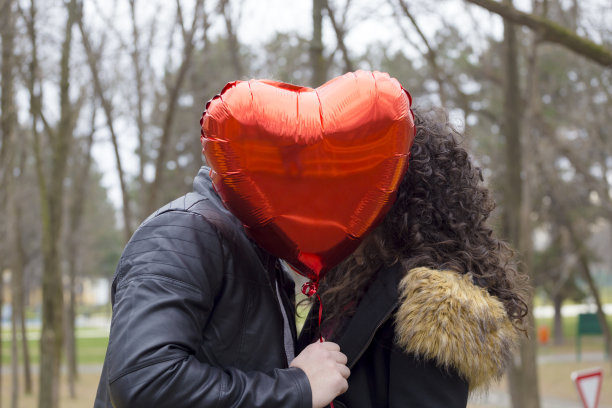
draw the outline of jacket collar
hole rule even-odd
[[[337,342],[348,359],[347,367],[352,368],[370,344],[378,329],[390,318],[394,318],[395,344],[407,353],[431,360],[443,368],[451,368],[469,383],[471,390],[485,387],[492,381],[501,377],[519,344],[519,333],[510,320],[501,301],[473,283],[471,275],[426,268],[415,268],[405,272],[399,263],[392,267],[381,271],[370,286]],[[307,319],[299,340],[300,350],[315,337],[317,321],[314,311],[319,306],[316,302]]]
[[[471,390],[485,386],[492,380],[500,378],[518,345],[520,335],[509,318],[501,301],[473,283],[471,274],[461,275],[452,271],[444,271],[426,268],[416,268],[407,272],[399,284],[399,307],[395,315],[395,343],[405,351],[436,362],[440,366],[455,369],[470,385]]]
[[[247,237],[261,262],[263,268],[267,270],[273,270],[276,266],[277,258],[262,249],[248,234],[242,223],[225,206],[221,197],[217,192],[212,182],[211,173],[211,169],[206,166],[202,166],[199,170],[193,182],[193,191],[204,197],[225,217],[224,222],[230,223],[236,228],[242,231],[243,235]]]
[[[353,316],[346,327],[338,342],[342,351],[348,358],[347,367],[352,368],[369,345],[379,327],[389,319],[398,305],[398,283],[401,276],[401,267],[399,263],[388,269],[381,270],[361,300]]]

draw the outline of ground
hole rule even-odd
[[[604,376],[599,408],[612,408],[612,363],[604,357],[602,336],[583,338],[583,358],[581,362],[576,362],[574,340],[570,334],[572,330],[569,326],[567,330],[566,342],[563,346],[540,345],[538,351],[538,369],[539,385],[542,398],[542,408],[582,408],[579,397],[570,376],[573,371],[596,367],[604,368]],[[66,377],[62,377],[62,384],[60,408],[73,408],[92,407],[107,343],[104,330],[79,329],[78,352],[80,365],[80,376],[76,388],[77,392],[76,399],[69,398]],[[510,407],[508,396],[506,378],[492,386],[487,393],[475,397],[470,400],[468,408],[501,408]],[[2,386],[1,397],[2,407],[10,407],[11,384],[10,365],[10,341],[5,330],[3,336]],[[19,394],[19,408],[34,408],[38,406],[36,395]],[[38,363],[38,342],[34,339],[30,344],[34,365]],[[23,381],[20,377],[20,384],[23,388]],[[30,338],[36,338],[35,332]]]

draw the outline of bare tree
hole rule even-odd
[[[77,15],[77,0],[72,0],[66,4],[67,16],[61,54],[59,91],[60,107],[60,117],[56,129],[51,128],[43,113],[41,103],[42,88],[39,84],[36,21],[36,2],[31,0],[30,17],[27,25],[32,47],[30,88],[31,109],[33,117],[34,148],[41,208],[43,267],[42,288],[43,293],[42,306],[42,329],[40,343],[40,381],[39,408],[57,408],[59,400],[59,375],[60,361],[63,343],[63,289],[60,264],[59,243],[61,232],[63,216],[64,186],[67,158],[69,154],[76,117],[69,95],[70,75],[70,60],[72,40],[72,29]],[[38,120],[42,121],[48,137],[51,154],[51,161],[48,173],[44,170],[45,164],[41,155],[41,146],[40,135],[36,129]]]
[[[19,181],[24,171],[25,157],[25,149],[20,146],[15,146],[13,155],[21,157],[12,172],[11,178],[12,182],[8,183],[7,188],[8,197],[9,229],[5,237],[11,245],[11,326],[11,371],[12,375],[11,408],[17,408],[19,404],[19,392],[20,388],[19,373],[19,336],[24,334],[24,321],[23,278],[26,262],[26,258],[22,235],[22,211],[18,193]],[[26,367],[26,385],[31,391],[31,380],[29,376],[29,367]],[[28,356],[24,351],[24,358]]]
[[[96,113],[95,105],[93,106],[90,130],[85,141],[83,150],[75,159],[82,155],[81,161],[75,160],[73,171],[73,179],[70,204],[68,212],[68,246],[70,250],[67,256],[68,272],[68,301],[66,307],[65,332],[69,391],[71,398],[76,398],[76,391],[75,382],[78,377],[75,328],[76,308],[76,293],[77,261],[81,244],[81,227],[87,196],[87,187],[89,183],[89,175],[91,170],[92,158],[91,152],[94,140]]]
[[[24,277],[26,268],[29,262],[27,256],[22,232],[23,226],[23,218],[21,202],[14,205],[15,214],[14,219],[14,236],[15,250],[14,248],[15,264],[14,268],[15,274],[15,286],[13,290],[13,295],[15,299],[15,313],[17,314],[18,324],[21,331],[21,339],[22,363],[24,370],[24,389],[26,394],[32,394],[32,381],[30,356],[26,326],[25,311],[25,290]],[[19,184],[19,178],[23,177],[25,170],[25,149],[22,149],[19,171],[19,177],[14,181]]]
[[[235,74],[237,78],[242,78],[244,74],[243,66],[240,55],[240,44],[237,37],[236,26],[232,17],[230,4],[230,0],[219,0],[219,10],[225,20],[228,42],[229,53],[230,53]],[[239,11],[242,7],[238,7]],[[239,17],[237,21],[239,24]]]
[[[15,135],[16,115],[16,107],[14,101],[14,86],[15,56],[14,49],[15,27],[15,0],[5,0],[0,6],[0,14],[1,32],[0,36],[2,44],[2,58],[1,75],[2,73],[0,108],[2,114],[0,134],[0,190],[3,191],[12,171],[13,155],[9,154],[9,151],[12,147]],[[3,206],[6,202],[6,194],[0,191],[0,201]]]
[[[349,72],[354,71],[354,67],[350,57],[348,49],[345,42],[346,30],[346,14],[351,2],[347,1],[344,11],[342,20],[337,18],[336,11],[330,4],[330,0],[325,0],[325,8],[335,33],[338,47],[341,51],[343,59],[345,71]]]
[[[145,205],[151,213],[159,204],[158,199],[159,192],[163,184],[166,162],[167,153],[169,146],[175,114],[181,89],[191,64],[193,53],[195,46],[195,33],[198,27],[198,22],[201,21],[201,15],[204,4],[204,0],[197,0],[194,8],[193,17],[189,28],[185,27],[180,1],[177,0],[176,4],[177,14],[183,41],[182,60],[175,79],[168,91],[167,107],[166,114],[164,118],[162,134],[155,164],[155,177],[149,187],[148,198]]]
[[[569,195],[561,190],[559,186],[565,184],[558,177],[554,170],[550,168],[550,164],[553,160],[550,156],[544,153],[544,149],[540,148],[537,150],[538,158],[536,161],[540,173],[543,177],[543,185],[545,185],[548,193],[555,203],[551,208],[552,216],[557,224],[567,233],[570,253],[575,254],[576,265],[587,285],[590,293],[595,302],[597,317],[603,332],[606,348],[610,354],[612,351],[612,333],[604,312],[599,289],[592,276],[589,252],[585,244],[584,231],[588,230],[588,225],[585,225],[584,217],[572,217],[568,202]]]
[[[139,179],[139,184],[141,189],[145,188],[144,172],[145,158],[145,131],[146,129],[144,115],[144,82],[143,78],[144,74],[141,62],[140,41],[140,34],[137,22],[136,4],[136,0],[129,0],[132,26],[132,38],[133,42],[131,55],[134,71],[134,75],[136,88],[137,122],[138,135]]]
[[[92,77],[95,92],[100,101],[106,117],[107,126],[110,133],[114,151],[117,169],[122,195],[122,206],[124,226],[124,234],[126,242],[131,237],[133,224],[130,197],[127,186],[126,178],[121,159],[118,138],[115,130],[114,119],[111,100],[107,97],[100,77],[99,56],[94,50],[88,33],[84,27],[82,12],[76,18],[76,22],[79,27],[88,62]]]
[[[18,289],[18,285],[17,283],[19,279],[17,275],[22,272],[14,268],[11,271],[11,293],[12,291],[11,302],[12,309],[11,318],[11,369],[12,375],[11,404],[11,408],[18,408],[19,396],[19,369],[18,324],[18,314],[19,306],[17,297],[14,295]]]
[[[408,4],[403,0],[397,0],[397,3],[402,13],[406,16],[417,33],[422,42],[426,46],[426,51],[422,53],[431,69],[438,86],[438,92],[440,99],[441,106],[448,106],[448,99],[445,90],[445,85],[450,82],[448,77],[444,73],[438,62],[437,50],[435,48],[427,38],[409,9]],[[409,37],[401,24],[398,24],[404,33],[404,37],[409,41]],[[394,2],[390,0],[392,7]],[[416,45],[415,48],[420,49]]]
[[[522,103],[519,86],[520,82],[519,75],[517,38],[514,25],[504,19],[504,54],[503,58],[505,74],[504,79],[504,103],[502,132],[505,142],[505,177],[503,227],[504,234],[523,256],[523,266],[529,266],[529,236],[530,232],[527,219],[529,212],[528,197],[525,197],[526,187],[520,175],[524,165],[521,132],[521,122],[523,118]],[[522,340],[520,347],[520,359],[512,362],[508,374],[510,393],[513,406],[517,408],[536,408],[540,407],[535,351],[534,336]],[[512,5],[512,0],[504,0],[506,4]],[[533,320],[533,315],[529,314],[529,319]],[[528,330],[534,331],[531,324]]]
[[[11,190],[11,183],[13,168],[13,153],[15,133],[17,123],[16,116],[16,109],[14,97],[14,79],[15,65],[14,48],[15,26],[15,8],[16,2],[12,0],[5,0],[0,6],[0,38],[2,42],[1,90],[0,103],[1,114],[0,119],[0,212],[8,214],[9,195]],[[0,265],[0,311],[3,304],[3,271],[9,265],[5,263],[8,255],[8,249],[4,243],[11,241],[3,239],[0,245],[0,255],[2,259]],[[9,229],[8,220],[0,220],[0,236],[5,237],[9,236]],[[12,406],[16,406],[15,385],[15,370],[13,370],[13,381]],[[0,361],[3,356],[0,351]],[[2,382],[0,372],[0,383]]]
[[[5,268],[0,265],[1,268],[0,273],[0,310],[4,304],[4,269]],[[2,395],[2,373],[0,369],[0,395]],[[3,358],[2,347],[0,347],[0,359]],[[0,324],[0,337],[2,334],[2,329]],[[0,397],[0,408],[1,408],[2,404],[2,400]]]

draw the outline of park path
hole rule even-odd
[[[485,394],[471,398],[468,404],[468,408],[511,408],[511,403],[509,395],[506,391],[492,390]],[[580,401],[546,396],[541,396],[541,408],[584,408]],[[562,354],[542,355],[537,357],[538,364],[549,364],[575,362],[577,356],[573,353]],[[604,352],[583,352],[581,361],[600,363],[605,360]],[[612,406],[600,404],[598,408],[612,408]]]
[[[508,392],[490,392],[483,396],[470,400],[468,404],[468,408],[511,408],[510,398]],[[576,401],[551,397],[541,397],[541,408],[584,408],[582,404]],[[598,408],[612,408],[608,405],[604,405],[600,404]]]

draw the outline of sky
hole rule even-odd
[[[260,47],[277,32],[295,31],[308,39],[312,34],[312,0],[238,0],[230,2],[233,6],[232,13],[240,15],[238,37],[240,42],[252,48]],[[357,54],[361,54],[369,44],[382,44],[392,51],[401,50],[408,56],[419,57],[419,52],[405,40],[387,0],[352,0],[348,20],[353,22],[346,38],[347,48]],[[461,34],[472,43],[476,50],[484,46],[483,32],[500,39],[503,31],[502,19],[477,6],[468,6],[461,0],[439,0],[431,2],[408,2],[414,14],[419,16],[419,24],[429,39],[442,24],[438,14],[448,21],[459,22]],[[102,30],[111,22],[124,34],[124,42],[131,39],[128,4],[127,0],[99,1],[86,4],[85,16],[91,24]],[[118,209],[121,205],[121,197],[115,165],[114,153],[109,138],[101,131],[99,141],[94,147],[93,154],[99,168],[104,174],[103,183],[108,189],[110,199]],[[136,137],[133,124],[117,120],[117,132],[120,136],[122,162],[129,174],[136,174],[138,162],[133,152],[136,146]],[[151,6],[152,2],[140,0],[138,11],[139,23],[146,24],[154,15],[159,20],[160,31],[168,29],[173,22],[175,10],[174,2],[164,2],[159,6]],[[163,72],[167,40],[162,33],[158,37],[163,40],[154,44],[152,63],[157,72]],[[327,50],[335,48],[335,36],[330,23],[324,18],[323,35]],[[225,35],[224,23],[218,17],[210,31],[211,35]],[[530,11],[531,0],[515,0],[515,7],[525,11]],[[190,18],[193,1],[183,1],[185,20]],[[217,2],[206,1],[206,10],[210,12]],[[333,4],[342,5],[347,0],[336,0]],[[119,37],[118,33],[111,33],[108,38]],[[201,97],[204,101],[213,95]],[[100,18],[91,18],[94,13]]]
[[[312,32],[312,0],[243,0],[230,2],[234,7],[231,13],[240,13],[240,22],[238,36],[240,42],[250,47],[259,48],[277,32],[295,31],[305,37],[310,37]],[[368,45],[374,43],[384,44],[391,51],[401,49],[408,55],[418,55],[417,51],[400,40],[402,35],[392,14],[392,10],[386,1],[353,0],[347,19],[354,22],[346,38],[347,48],[357,54],[363,53]],[[101,1],[86,3],[85,18],[94,29],[101,30],[111,22],[122,32],[125,41],[131,40],[128,1]],[[119,187],[113,148],[110,142],[110,138],[103,129],[93,150],[93,156],[103,174],[103,185],[108,188],[110,200],[118,209],[121,205],[121,193]],[[117,134],[122,135],[120,142],[122,162],[128,173],[135,174],[138,168],[138,161],[133,153],[136,146],[136,136],[132,125],[117,120]],[[139,1],[138,16],[139,22],[144,25],[155,15],[159,22],[160,29],[172,24],[175,11],[174,2],[167,2],[157,7],[150,7],[151,3]],[[444,0],[444,14],[449,18],[454,18],[464,12],[465,6],[461,0]],[[153,63],[159,72],[163,72],[167,40],[158,42],[153,51]],[[335,35],[330,23],[324,18],[323,34],[325,46],[330,49],[335,46]],[[440,25],[438,19],[432,18],[421,21],[426,35],[431,36]],[[211,35],[224,35],[226,30],[221,20],[211,27]],[[473,11],[486,17],[485,21],[490,21],[489,28],[495,31],[495,17],[491,18],[485,11],[472,7]],[[184,11],[187,21],[192,11],[189,7],[193,2],[184,2]],[[475,30],[471,33],[466,25],[466,36],[473,35],[475,39],[479,38]],[[415,13],[421,14],[418,10],[425,6],[414,4]],[[112,32],[108,36],[109,40],[122,34]],[[100,127],[104,122],[103,115],[100,115]],[[344,1],[335,1],[336,5],[344,4]],[[217,3],[208,1],[213,6]]]

